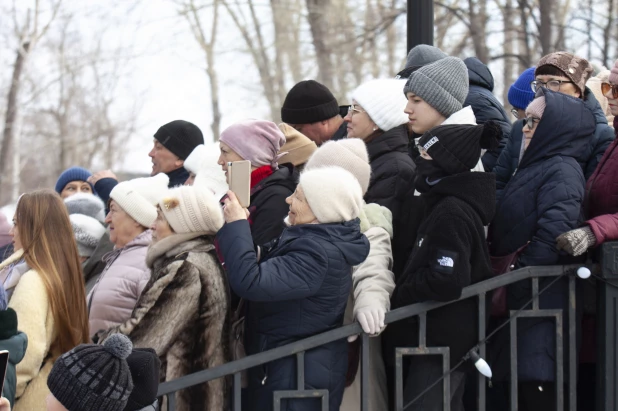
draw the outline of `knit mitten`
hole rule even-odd
[[[558,250],[563,250],[569,254],[576,256],[584,254],[588,248],[593,247],[596,243],[596,237],[588,225],[584,227],[569,231],[560,235],[556,240]]]

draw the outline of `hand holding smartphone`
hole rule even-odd
[[[247,160],[242,161],[228,162],[228,172],[229,188],[236,196],[241,206],[245,208],[248,208],[250,204],[250,196],[251,166],[251,162]]]

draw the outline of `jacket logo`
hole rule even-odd
[[[432,146],[439,141],[438,138],[439,137],[433,136],[423,147],[426,152],[431,146]]]
[[[437,260],[440,265],[440,266],[447,267],[454,267],[454,262],[452,258],[443,256],[443,257]]]

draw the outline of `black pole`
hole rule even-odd
[[[433,0],[407,0],[407,51],[420,44],[433,45],[434,19]]]

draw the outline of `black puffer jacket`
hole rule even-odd
[[[494,88],[494,80],[491,72],[488,67],[475,57],[465,58],[464,62],[468,68],[469,80],[469,93],[464,103],[464,106],[471,106],[473,110],[478,124],[483,124],[490,120],[497,122],[503,131],[503,135],[498,148],[488,151],[483,155],[482,160],[483,165],[486,172],[492,171],[504,146],[508,140],[511,130],[511,125],[508,114],[502,105],[492,93]]]
[[[493,218],[495,199],[495,176],[491,173],[466,172],[444,178],[421,197],[425,202],[424,212],[417,217],[422,219],[412,252],[397,282],[391,301],[393,309],[424,301],[448,301],[458,299],[461,295],[463,288],[488,278],[492,272],[484,228]],[[457,363],[477,343],[477,299],[471,298],[433,311],[427,315],[427,346],[449,346],[451,366]],[[393,363],[393,347],[413,347],[418,345],[418,317],[393,323],[386,329],[383,338],[387,363]]]
[[[250,211],[249,221],[251,225],[251,231],[254,243],[260,245],[267,243],[281,235],[285,227],[284,220],[290,208],[284,200],[293,193],[297,184],[298,176],[291,164],[282,165],[282,166],[271,175],[254,186],[251,191],[249,211]]]
[[[409,189],[413,184],[415,173],[415,164],[409,156],[407,151],[408,145],[408,136],[406,126],[402,125],[390,130],[368,142],[367,147],[371,168],[371,178],[368,190],[364,198],[367,203],[376,203],[389,209],[393,215],[394,239],[398,237],[398,229],[401,225],[402,206]]]

